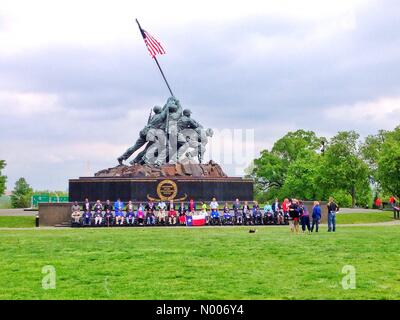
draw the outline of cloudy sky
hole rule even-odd
[[[16,179],[22,176],[36,189],[53,189],[66,190],[68,179],[87,175],[114,165],[118,156],[134,141],[147,119],[150,107],[156,104],[163,104],[168,97],[168,92],[144,45],[133,18],[138,18],[142,26],[162,42],[168,54],[158,58],[174,91],[184,107],[191,108],[194,117],[205,126],[217,129],[254,130],[254,153],[271,146],[274,141],[288,131],[302,128],[315,131],[319,135],[330,137],[338,131],[354,129],[364,136],[380,129],[392,129],[400,123],[400,7],[397,0],[354,0],[196,1],[108,1],[0,0],[0,158],[7,161],[8,188],[12,189]],[[241,173],[227,163],[226,171],[234,176]]]

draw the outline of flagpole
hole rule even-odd
[[[154,55],[153,58],[155,61],[162,76],[168,88],[171,95],[171,96],[175,96],[174,95],[165,76],[161,67],[160,66],[158,61],[156,57]],[[142,29],[138,20],[139,19],[135,19],[137,23],[141,34],[144,39],[144,34],[143,29]]]

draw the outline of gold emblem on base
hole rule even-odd
[[[183,195],[185,196],[178,199],[175,199],[176,195],[177,197],[178,189],[177,185],[173,180],[165,179],[167,180],[162,180],[157,186],[157,194],[159,198],[158,199],[147,195],[147,198],[152,201],[164,201],[175,200],[182,201],[186,199],[187,198],[187,194]]]

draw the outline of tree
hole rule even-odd
[[[13,192],[11,196],[11,203],[13,208],[25,208],[30,206],[31,201],[31,197],[33,193],[32,189],[29,185],[24,178],[21,177],[15,184],[15,186]]]
[[[259,158],[255,159],[252,174],[256,184],[256,190],[259,192],[263,192],[268,194],[267,198],[271,199],[279,195],[282,188],[285,182],[288,169],[302,151],[307,150],[315,153],[320,147],[325,138],[318,138],[313,131],[296,130],[298,131],[288,133],[277,141],[275,143],[271,151],[263,150]]]
[[[3,195],[6,187],[6,176],[3,176],[1,172],[1,170],[5,168],[6,164],[7,163],[3,160],[0,160],[0,196]]]
[[[393,131],[386,134],[384,142],[382,143],[377,162],[377,176],[380,183],[384,190],[393,195],[400,197],[400,126]]]
[[[275,154],[288,163],[295,161],[299,153],[304,150],[311,150],[315,151],[320,148],[321,142],[325,140],[325,138],[318,138],[313,131],[298,130],[294,132],[289,132],[283,137],[277,141],[275,143],[272,149],[272,153]]]
[[[321,155],[311,150],[303,150],[298,155],[295,161],[291,163],[288,169],[285,180],[280,193],[280,198],[287,198],[294,197],[299,199],[310,200],[322,199],[327,196],[319,184],[319,176],[321,169]]]
[[[328,145],[323,158],[324,159],[323,164],[324,171],[320,175],[320,182],[327,189],[334,191],[342,190],[348,193],[352,199],[352,206],[354,207],[356,203],[356,198],[357,194],[364,194],[370,189],[368,177],[369,177],[369,170],[367,164],[362,160],[360,148],[358,141],[360,135],[353,131],[343,131],[334,136]]]

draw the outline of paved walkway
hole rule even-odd
[[[376,209],[372,209],[356,208],[340,208],[340,213],[348,214],[351,213],[380,213],[384,212],[384,211]]]
[[[0,216],[34,216],[39,212],[37,211],[24,211],[24,209],[0,209]]]

